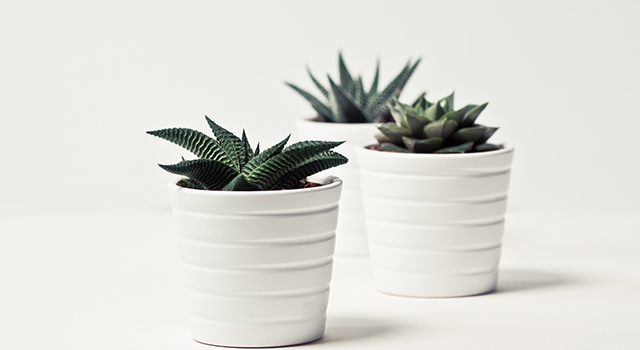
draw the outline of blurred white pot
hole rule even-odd
[[[361,148],[357,149],[363,195],[368,237],[376,287],[383,292],[397,295],[423,297],[448,297],[480,294],[494,290],[496,286],[507,200],[511,164],[514,152],[514,147],[507,146],[501,150],[481,153],[459,154],[416,154],[383,152]]]
[[[169,188],[176,230],[179,236],[180,255],[183,267],[185,299],[193,340],[207,344],[238,347],[272,347],[306,343],[321,338],[324,332],[332,269],[339,201],[342,181],[333,177],[325,186],[296,190],[242,192],[210,191],[186,189],[170,183]]]
[[[374,136],[379,132],[375,124],[367,123],[336,123],[318,122],[304,119],[297,121],[296,134],[300,140],[323,140],[338,141],[347,140],[344,144],[334,149],[349,159],[348,163],[339,167],[327,170],[322,174],[338,176],[344,181],[337,230],[336,255],[364,255],[368,254],[361,190],[355,149],[364,146],[376,143]]]

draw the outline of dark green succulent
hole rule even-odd
[[[321,100],[306,91],[290,83],[285,83],[307,100],[318,114],[318,118],[323,122],[356,123],[388,122],[392,120],[387,105],[393,98],[397,98],[420,62],[420,58],[412,64],[410,60],[398,75],[382,91],[378,91],[379,69],[379,62],[377,62],[375,75],[372,83],[368,91],[365,90],[362,78],[358,76],[354,78],[350,73],[340,53],[338,59],[340,80],[337,85],[328,75],[329,89],[322,85],[313,75],[307,66],[307,70],[311,79],[322,95]]]
[[[383,124],[378,128],[382,133],[375,136],[379,143],[377,150],[384,151],[419,153],[459,153],[482,152],[496,150],[503,147],[487,143],[488,139],[497,131],[498,127],[488,127],[476,123],[476,119],[486,107],[488,103],[480,105],[468,105],[458,110],[454,110],[454,93],[434,103],[427,101],[424,93],[411,105],[402,104],[395,100],[393,104],[389,104],[388,107],[395,121]]]
[[[253,151],[244,131],[241,138],[228,131],[205,116],[207,121],[213,132],[215,139],[195,130],[184,128],[172,128],[146,132],[149,134],[172,142],[188,150],[200,159],[184,160],[174,165],[158,165],[163,169],[169,172],[187,177],[178,181],[177,185],[193,189],[235,191],[274,190],[288,189],[300,187],[308,176],[348,162],[347,158],[331,150],[344,142],[314,141],[304,141],[295,143],[285,148],[290,136],[260,153],[259,143]]]

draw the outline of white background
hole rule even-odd
[[[516,145],[509,210],[639,211],[640,207],[638,152],[640,123],[637,101],[640,94],[640,2],[636,1],[391,1],[232,1],[103,1],[3,1],[0,6],[0,181],[2,185],[0,214],[145,212],[169,209],[165,186],[168,177],[155,163],[173,163],[183,151],[168,143],[144,134],[145,130],[177,126],[205,129],[204,113],[236,133],[245,127],[253,143],[271,144],[293,131],[293,120],[314,114],[302,99],[283,85],[284,79],[312,89],[304,68],[307,63],[318,76],[337,73],[337,50],[342,49],[351,71],[364,74],[365,84],[371,83],[376,57],[381,58],[383,82],[388,82],[410,58],[423,57],[423,62],[403,93],[407,101],[426,89],[434,100],[455,90],[458,104],[491,102],[479,122],[501,128],[495,138]]]

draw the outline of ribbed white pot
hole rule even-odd
[[[337,230],[336,255],[364,255],[368,254],[364,216],[362,205],[362,199],[356,154],[356,149],[369,144],[379,132],[375,124],[367,123],[335,123],[317,122],[303,119],[297,121],[296,134],[300,140],[323,140],[340,141],[347,140],[335,150],[350,159],[348,163],[339,167],[327,170],[323,174],[337,176],[344,180]]]
[[[464,154],[412,154],[374,151],[364,148],[357,149],[371,258],[377,290],[390,294],[420,297],[450,297],[480,294],[494,290],[496,286],[504,225],[511,164],[514,152],[514,147],[508,146],[501,150],[489,152]]]
[[[296,190],[241,192],[188,190],[170,182],[169,188],[183,269],[185,298],[193,340],[207,344],[238,347],[268,347],[301,344],[321,338],[324,331],[332,268],[339,200],[342,182],[335,178],[323,186]]]

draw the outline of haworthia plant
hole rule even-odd
[[[348,161],[346,157],[331,150],[344,142],[318,141],[303,141],[285,147],[289,137],[260,153],[259,146],[252,149],[244,131],[241,138],[235,135],[205,116],[215,138],[206,135],[198,131],[184,128],[173,128],[150,131],[146,133],[174,143],[188,150],[200,159],[184,160],[176,164],[159,166],[166,171],[187,177],[178,181],[177,185],[193,189],[233,191],[274,190],[288,189],[300,187],[308,176],[330,168],[344,164]]]
[[[307,67],[307,71],[313,83],[321,93],[321,97],[317,98],[313,95],[293,84],[287,82],[286,84],[308,101],[317,113],[320,120],[325,122],[356,123],[390,122],[392,118],[386,106],[389,102],[398,97],[420,62],[420,58],[414,62],[409,61],[398,75],[380,92],[378,88],[379,80],[379,62],[377,62],[373,81],[368,90],[364,86],[362,76],[352,77],[340,52],[338,56],[339,76],[339,81],[335,81],[328,75],[328,85],[322,85],[315,77]]]
[[[401,104],[397,100],[387,106],[395,121],[382,124],[379,129],[382,133],[375,136],[379,143],[377,149],[381,151],[417,153],[459,153],[482,152],[501,149],[502,146],[487,143],[488,139],[497,131],[498,127],[488,127],[476,123],[476,119],[486,107],[488,103],[480,105],[468,105],[458,110],[454,110],[454,93],[434,103],[428,101],[423,93],[412,105]]]

